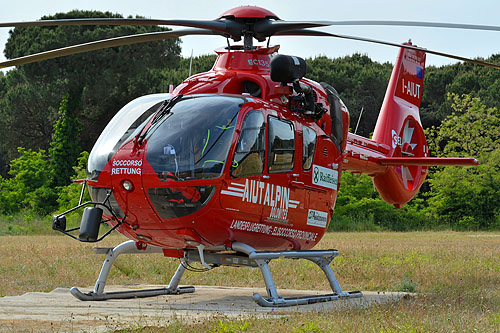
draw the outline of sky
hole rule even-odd
[[[397,20],[494,25],[500,25],[500,0],[398,0],[341,0],[320,1],[316,0],[233,1],[229,0],[203,1],[199,0],[141,0],[87,0],[13,1],[1,0],[0,22],[25,21],[36,20],[45,15],[49,15],[74,9],[108,11],[125,15],[138,15],[155,19],[216,19],[228,9],[244,5],[254,5],[268,9],[282,19],[294,21],[303,20]],[[451,53],[470,58],[489,56],[500,52],[500,32],[429,28],[401,27],[343,26],[317,29],[333,33],[358,36],[398,43],[402,43],[411,40],[414,44],[428,49]],[[356,52],[367,55],[375,61],[393,63],[397,54],[397,48],[360,42],[321,37],[272,37],[271,45],[281,45],[280,53],[299,56],[305,58],[323,55],[333,58],[350,55]],[[182,39],[182,56],[213,54],[213,50],[226,44],[226,39],[216,36],[189,36]],[[427,65],[439,66],[457,62],[455,60],[431,55],[427,55]],[[3,53],[4,46],[7,41],[9,28],[0,28],[0,61],[6,60]]]

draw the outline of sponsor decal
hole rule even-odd
[[[310,209],[309,210],[307,221],[307,225],[309,225],[319,227],[326,228],[327,223],[328,219],[328,213],[326,212],[318,211]]]
[[[338,180],[338,171],[327,168],[321,166],[313,165],[312,184],[332,189],[337,190]]]
[[[397,134],[395,130],[392,130],[392,147],[393,149],[397,147],[402,145],[402,141],[401,137]]]

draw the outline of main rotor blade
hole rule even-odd
[[[157,41],[189,35],[220,35],[221,33],[215,31],[204,29],[184,29],[184,30],[157,32],[133,35],[118,37],[75,45],[43,52],[0,62],[0,68],[3,68],[37,62],[60,57],[92,51],[120,46],[146,42]]]
[[[281,32],[309,28],[331,26],[349,26],[359,25],[394,26],[427,27],[459,29],[480,30],[500,31],[500,26],[479,25],[469,24],[444,23],[432,22],[404,21],[369,21],[365,20],[349,21],[302,21],[265,20],[255,23],[254,29],[256,36],[263,37],[261,36],[267,37],[281,33]]]
[[[221,29],[225,27],[224,23],[219,21],[205,20],[167,20],[157,19],[135,18],[83,18],[81,19],[65,19],[47,20],[25,21],[0,23],[0,27],[18,27],[41,26],[75,26],[98,25],[107,25],[111,26],[124,25],[136,26],[145,25],[166,25],[185,26],[199,28],[211,29],[216,30],[217,28]]]
[[[389,26],[403,26],[424,27],[447,28],[458,29],[481,30],[500,31],[500,26],[481,25],[469,24],[446,23],[432,22],[406,21],[385,21],[363,20],[357,21],[321,21],[315,22],[319,24],[330,25],[337,25],[335,26],[344,25],[366,25]]]
[[[500,69],[500,65],[487,62],[475,59],[468,58],[438,51],[435,51],[415,46],[409,45],[400,44],[384,41],[353,36],[336,34],[329,33],[321,31],[303,29],[291,31],[285,31],[274,34],[280,36],[309,36],[332,37],[366,42],[385,45],[415,50],[422,51],[427,53],[458,60],[472,63],[497,69]]]
[[[364,20],[357,20],[353,21],[276,21],[265,22],[267,27],[271,31],[281,31],[288,28],[287,26],[291,27],[296,26],[296,29],[310,28],[314,27],[329,26],[358,26],[362,25],[383,26],[396,26],[419,27],[428,27],[441,28],[460,29],[477,30],[496,31],[500,31],[500,26],[499,26],[468,24],[448,23],[430,22],[408,21],[386,21]]]
[[[286,31],[317,27],[328,26],[329,24],[322,23],[318,22],[309,22],[287,21],[280,21],[263,20],[255,23],[254,30],[257,37],[267,37]]]
[[[125,25],[131,26],[152,25],[163,25],[182,26],[195,28],[206,29],[222,32],[228,34],[237,39],[240,35],[245,26],[236,22],[228,20],[169,20],[157,19],[135,18],[84,18],[80,19],[67,19],[47,20],[27,21],[0,23],[0,27],[23,27],[38,26],[42,27],[59,26],[71,26],[104,25],[112,26]]]

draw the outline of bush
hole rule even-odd
[[[18,148],[19,157],[11,161],[9,174],[13,178],[6,179],[0,178],[0,213],[5,214],[11,214],[19,212],[22,209],[29,209],[41,215],[47,215],[56,208],[57,204],[56,200],[57,196],[55,190],[50,186],[51,182],[51,174],[49,165],[46,154],[44,150],[33,151],[22,148]]]
[[[500,227],[500,147],[494,151],[483,156],[480,166],[467,168],[455,167],[449,167],[435,172],[430,181],[431,189],[427,211],[437,222],[458,230],[477,230],[494,229]]]
[[[373,185],[371,178],[366,175],[346,173],[342,173],[342,179],[332,220],[329,226],[329,231],[368,231],[389,230],[402,231],[429,228],[429,219],[422,213],[420,208],[423,204],[422,199],[414,199],[412,202],[401,209],[397,209],[384,201],[379,195]]]
[[[48,157],[45,150],[33,151],[18,147],[19,157],[11,161],[9,174],[11,178],[5,179],[0,177],[0,212],[4,214],[15,213],[24,208],[31,208],[40,213],[44,212],[49,213],[54,209],[64,209],[75,206],[78,202],[81,186],[77,184],[71,184],[67,186],[55,188],[51,187],[51,179],[52,173],[49,166]],[[73,168],[75,178],[82,179],[86,179],[86,165],[88,158],[88,152],[82,152],[78,160],[78,165]],[[53,207],[49,209],[41,209],[41,207]],[[51,202],[46,202],[49,197]]]
[[[24,209],[17,213],[9,215],[0,215],[0,235],[22,235],[45,234],[53,232],[50,221],[45,217],[40,216],[40,215],[32,210]]]

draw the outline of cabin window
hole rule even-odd
[[[293,124],[290,122],[281,120],[273,117],[269,117],[269,164],[269,172],[284,172],[293,170],[295,145],[294,142],[294,131]]]
[[[312,129],[306,126],[303,126],[303,169],[308,170],[311,168],[313,161],[315,151],[316,141],[316,132]]]
[[[254,110],[249,112],[246,116],[243,123],[242,128],[231,167],[231,175],[234,177],[245,177],[258,175],[262,174],[264,164],[265,148],[265,119],[262,112]]]

